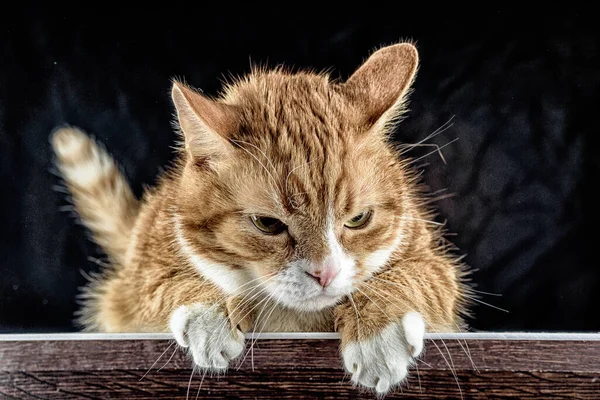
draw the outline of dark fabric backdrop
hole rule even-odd
[[[491,330],[600,330],[600,268],[594,248],[599,244],[599,218],[595,192],[600,170],[598,126],[600,92],[599,43],[592,11],[562,8],[533,11],[505,9],[447,11],[427,3],[410,9],[364,8],[350,12],[329,12],[297,6],[288,10],[190,9],[182,7],[148,16],[140,12],[107,16],[93,10],[76,16],[50,8],[3,12],[0,23],[0,332],[71,331],[77,288],[85,283],[83,273],[101,268],[88,257],[102,258],[101,252],[87,239],[85,230],[59,208],[67,205],[63,195],[52,189],[60,181],[52,175],[48,134],[57,124],[75,124],[96,135],[121,163],[138,195],[144,184],[152,184],[162,167],[174,156],[170,147],[175,137],[170,127],[173,109],[168,95],[171,77],[177,76],[213,95],[219,89],[221,77],[247,72],[251,62],[333,69],[334,76],[347,77],[374,48],[406,38],[416,40],[422,60],[408,117],[397,129],[397,141],[415,144],[450,120],[454,124],[430,142],[441,145],[459,139],[443,149],[445,162],[435,153],[420,160],[426,182],[440,195],[455,194],[436,203],[454,241],[474,269],[473,279],[479,290],[502,295],[482,295],[482,301],[507,309],[508,313],[485,306],[476,307],[472,328]],[[410,153],[414,158],[424,155],[434,147],[418,147]]]

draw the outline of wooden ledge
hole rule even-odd
[[[225,375],[203,377],[198,371],[192,376],[191,363],[184,352],[178,349],[169,334],[108,334],[0,335],[0,398],[35,399],[94,399],[117,398],[129,399],[184,398],[196,398],[236,398],[260,399],[337,398],[375,399],[374,395],[353,388],[341,366],[337,334],[312,334],[262,334],[258,338],[247,335],[248,349],[253,341],[253,348],[242,361],[234,365]],[[600,334],[468,333],[461,334],[429,335],[424,354],[412,369],[407,383],[387,398],[463,398],[467,399],[508,398],[531,399],[537,398],[600,399]]]

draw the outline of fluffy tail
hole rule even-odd
[[[72,127],[62,127],[53,132],[51,136],[51,143],[56,155],[56,164],[72,196],[73,203],[83,223],[92,233],[94,239],[114,262],[120,262],[124,260],[139,206],[138,201],[133,194],[127,181],[110,155],[90,137],[80,130]]]

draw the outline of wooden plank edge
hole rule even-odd
[[[425,350],[418,363],[419,368],[437,370],[459,369],[464,370],[525,371],[562,371],[600,373],[600,342],[581,340],[529,340],[431,339],[426,342]],[[117,341],[95,340],[60,340],[56,341],[0,341],[0,371],[70,371],[127,370],[147,370],[154,364],[169,360],[167,367],[173,370],[190,370],[191,362],[185,351],[177,346],[173,340],[121,340]],[[247,355],[237,368],[241,370],[303,369],[308,370],[326,369],[341,370],[339,341],[324,339],[263,339],[255,341],[247,341]]]

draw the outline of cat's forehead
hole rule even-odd
[[[305,146],[286,146],[270,151],[256,150],[248,143],[243,143],[244,150],[242,154],[254,154],[241,161],[240,167],[246,171],[246,178],[241,177],[238,181],[244,188],[240,193],[244,194],[243,205],[261,206],[263,211],[278,210],[277,215],[292,215],[300,217],[313,225],[326,226],[328,218],[336,218],[361,209],[372,204],[374,196],[378,191],[378,185],[383,179],[377,172],[379,163],[377,159],[369,165],[367,153],[364,158],[352,153],[340,146],[330,146],[315,143]]]
[[[253,134],[306,134],[314,130],[336,134],[353,119],[354,110],[345,97],[339,94],[336,85],[330,82],[328,77],[324,75],[271,73],[251,77],[230,89],[227,97],[229,101],[237,105],[244,128]]]

